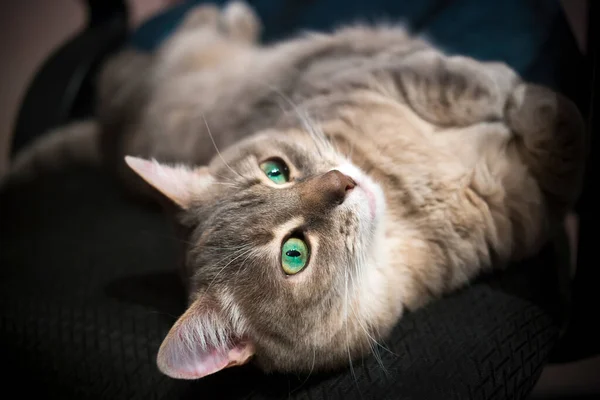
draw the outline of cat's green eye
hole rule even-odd
[[[260,167],[262,170],[270,180],[277,184],[283,184],[289,181],[289,170],[287,166],[284,162],[280,160],[275,159],[273,160],[268,160],[260,164]]]
[[[281,251],[281,262],[284,272],[288,275],[292,275],[296,274],[304,269],[308,261],[309,255],[309,250],[307,244],[302,240],[298,238],[289,238],[283,243]]]

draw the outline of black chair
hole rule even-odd
[[[176,244],[159,210],[130,203],[107,174],[87,167],[74,167],[6,188],[0,195],[0,275],[0,346],[7,370],[5,391],[18,390],[21,395],[43,395],[47,398],[107,399],[154,398],[275,398],[478,399],[527,398],[545,363],[551,358],[556,362],[567,362],[597,354],[600,332],[589,320],[600,297],[593,286],[591,229],[595,226],[593,188],[594,161],[590,158],[583,197],[578,209],[581,220],[579,263],[570,306],[560,294],[558,270],[568,258],[558,245],[549,245],[539,256],[505,272],[482,277],[471,286],[404,318],[380,352],[385,371],[372,357],[357,363],[351,371],[309,376],[263,375],[251,366],[228,370],[196,382],[174,381],[159,374],[154,364],[156,350],[174,319],[184,308],[183,291],[173,267]],[[51,128],[93,113],[93,77],[104,59],[123,44],[127,36],[127,10],[123,1],[89,0],[89,24],[83,32],[56,52],[44,65],[32,83],[18,117],[13,144],[14,153]],[[589,77],[597,70],[595,28],[590,25],[588,57],[581,56],[572,39],[566,45],[569,63],[565,63],[563,91],[575,100],[593,124],[597,102],[590,103]],[[598,6],[592,2],[590,17],[598,13]],[[566,332],[561,339],[560,332],[569,320]],[[597,93],[598,82],[594,79],[592,91]]]
[[[83,118],[91,114],[93,107],[94,77],[98,68],[107,57],[123,45],[128,36],[128,13],[124,0],[88,0],[88,21],[85,29],[53,53],[35,76],[28,89],[16,121],[12,147],[13,154],[37,137],[53,127],[59,126],[74,119]]]

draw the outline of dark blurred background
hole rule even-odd
[[[85,3],[75,0],[20,0],[18,1],[0,1],[0,24],[2,31],[0,38],[0,59],[4,61],[0,65],[0,77],[2,81],[2,88],[0,92],[0,175],[6,170],[8,163],[9,147],[17,113],[28,86],[36,71],[51,53],[76,33],[83,28],[86,21]],[[130,26],[134,28],[166,8],[181,1],[177,0],[128,0],[131,17]],[[587,0],[563,0],[562,3],[576,38],[581,48],[585,49]]]
[[[75,0],[1,0],[0,5],[0,60],[0,78],[2,82],[0,93],[0,174],[5,171],[8,164],[9,147],[14,129],[16,116],[29,84],[38,69],[51,53],[82,29],[86,22],[86,2]],[[128,0],[130,15],[130,26],[134,28],[147,19],[176,2],[172,0]]]

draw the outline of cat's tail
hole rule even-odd
[[[505,117],[508,125],[514,133],[521,158],[536,179],[549,204],[551,214],[560,218],[573,207],[581,192],[587,151],[585,126],[583,118],[574,103],[565,97],[547,88],[531,84],[519,83],[509,97],[505,107]]]
[[[98,166],[101,162],[99,142],[100,138],[100,128],[96,122],[91,120],[85,120],[54,129],[36,140],[17,154],[9,166],[8,173],[0,179],[0,188],[10,182],[29,180],[43,173],[60,170],[72,165]]]

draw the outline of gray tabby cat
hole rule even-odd
[[[424,41],[410,37],[402,28],[387,26],[353,26],[328,34],[309,34],[270,46],[256,44],[260,29],[256,16],[244,3],[232,2],[222,10],[207,4],[194,9],[176,33],[152,56],[126,50],[109,63],[101,76],[98,121],[85,126],[91,138],[99,138],[105,163],[132,186],[146,194],[152,188],[178,207],[177,220],[189,231],[185,270],[189,293],[189,307],[172,328],[160,348],[157,362],[161,371],[174,378],[195,379],[253,359],[264,371],[309,371],[337,368],[369,353],[374,342],[386,337],[406,310],[413,310],[467,283],[482,271],[533,255],[549,239],[578,195],[584,159],[584,125],[573,103],[545,88],[525,83],[506,65],[447,56]]]

